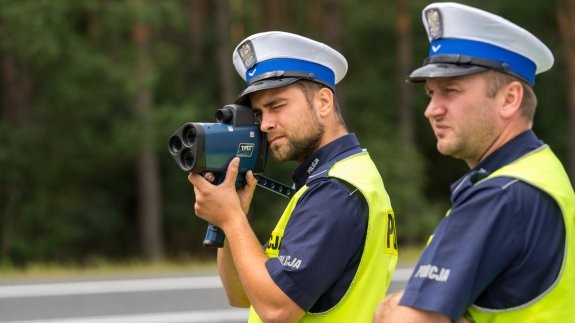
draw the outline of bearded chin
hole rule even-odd
[[[281,146],[278,147],[270,147],[271,151],[273,156],[276,161],[281,162],[288,161],[289,153],[289,148],[283,150]]]
[[[298,140],[292,139],[289,142],[287,146],[283,146],[270,147],[273,155],[276,160],[280,162],[289,161],[294,161],[303,162],[308,158],[316,151],[319,146],[321,139],[323,135],[323,129],[321,128],[315,133],[311,136],[307,138]]]
[[[291,142],[288,146],[283,146],[271,147],[272,152],[274,159],[279,162],[292,161],[296,160],[295,161],[299,160],[301,155],[300,151],[301,151],[300,147],[296,145],[291,144]]]

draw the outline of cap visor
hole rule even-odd
[[[237,104],[250,106],[249,94],[262,90],[277,88],[291,84],[295,82],[301,78],[287,78],[280,78],[266,79],[252,83],[245,89],[242,92],[238,97],[235,102]]]
[[[407,81],[412,82],[422,82],[429,78],[438,78],[455,77],[473,74],[477,73],[482,72],[489,68],[473,65],[449,64],[428,64],[415,70],[408,76]]]

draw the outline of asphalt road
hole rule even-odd
[[[233,308],[227,305],[221,283],[217,275],[199,276],[160,277],[137,279],[122,279],[6,284],[0,284],[0,323],[192,323],[196,322],[209,323],[225,323],[246,322],[249,310]],[[394,275],[389,292],[403,288],[412,269],[408,268],[399,268]]]

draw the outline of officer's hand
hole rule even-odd
[[[215,180],[216,179],[214,174],[210,172],[208,172],[203,175],[206,180],[211,183],[213,183]]]
[[[385,297],[383,301],[379,304],[374,313],[372,318],[372,322],[376,323],[381,321],[394,309],[398,306],[400,300],[403,295],[403,290],[396,292],[391,294]]]
[[[257,181],[251,170],[246,173],[245,177],[246,181],[245,186],[239,189],[238,192],[242,208],[245,214],[248,214],[249,209],[254,193],[255,189],[257,185]]]
[[[226,174],[226,178],[221,184],[217,185],[210,183],[209,179],[214,179],[209,176],[207,180],[203,175],[190,173],[188,178],[194,187],[194,191],[196,199],[194,210],[197,216],[223,229],[226,220],[228,220],[228,215],[233,214],[240,213],[244,214],[238,193],[236,192],[235,183],[239,167],[239,158],[235,158],[231,161]]]

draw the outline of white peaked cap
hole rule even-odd
[[[237,103],[245,102],[249,94],[261,90],[275,88],[287,85],[301,79],[311,80],[325,85],[335,91],[335,85],[345,76],[348,66],[345,57],[337,51],[325,44],[302,36],[286,32],[276,31],[269,31],[252,35],[243,40],[235,49],[232,56],[233,63],[237,72],[246,81],[247,86],[237,99]]]
[[[531,33],[515,24],[501,17],[479,9],[457,3],[445,2],[429,4],[422,12],[422,20],[427,32],[430,43],[429,55],[426,59],[423,66],[412,72],[408,79],[415,82],[424,80],[428,78],[460,76],[479,72],[489,69],[494,69],[521,78],[533,86],[535,82],[535,75],[548,70],[552,67],[554,60],[553,55],[547,46]]]

